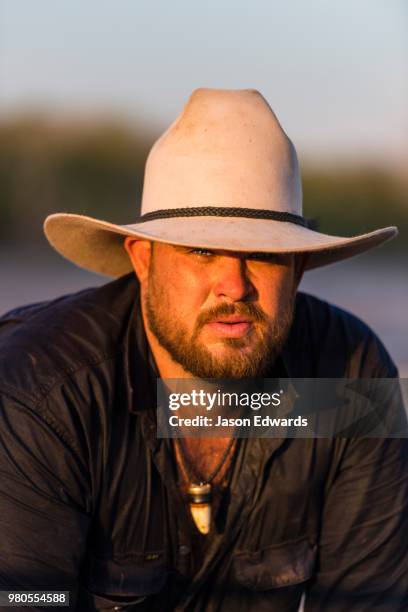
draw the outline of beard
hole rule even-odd
[[[293,319],[295,294],[293,294],[285,307],[275,321],[270,322],[260,307],[250,302],[225,303],[201,313],[198,317],[191,335],[181,320],[177,321],[163,295],[155,296],[153,291],[148,291],[144,300],[144,305],[149,328],[161,346],[169,353],[173,360],[179,364],[196,378],[235,379],[255,378],[267,375],[282,349],[288,335]],[[215,321],[221,316],[234,315],[248,316],[253,322],[252,332],[256,337],[256,342],[250,345],[247,337],[235,338],[223,338],[219,340],[227,350],[220,356],[211,351],[199,337],[205,324]]]

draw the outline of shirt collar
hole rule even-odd
[[[131,310],[127,332],[127,340],[125,346],[124,364],[127,381],[127,385],[130,393],[129,412],[135,414],[148,410],[155,409],[156,399],[156,380],[158,373],[150,350],[145,331],[142,316],[140,304],[140,285],[134,274],[130,287],[132,294],[132,301]]]

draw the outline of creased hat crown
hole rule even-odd
[[[302,198],[300,174],[295,149],[263,96],[257,90],[218,90],[201,88],[193,92],[181,114],[154,145],[147,159],[141,213],[145,214],[157,210],[204,206],[225,207],[239,207],[287,212],[300,215],[302,210]]]

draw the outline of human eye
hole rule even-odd
[[[250,253],[247,258],[247,259],[264,262],[268,262],[273,263],[278,261],[279,257],[280,256],[276,253],[254,252],[255,253]]]
[[[202,248],[201,248],[190,249],[190,253],[204,257],[209,257],[215,254],[214,253],[214,252],[208,249]]]

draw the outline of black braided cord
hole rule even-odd
[[[178,445],[184,466],[186,472],[189,480],[192,483],[203,485],[207,484],[211,484],[220,471],[224,464],[236,440],[236,437],[231,437],[230,441],[225,449],[220,461],[208,477],[208,478],[204,480],[198,477],[197,473],[195,472],[187,458],[184,446],[181,439],[175,438],[174,441]]]
[[[315,223],[307,219],[302,216],[286,212],[247,208],[241,207],[224,207],[204,206],[202,207],[191,207],[157,210],[142,215],[137,219],[136,223],[141,223],[158,219],[184,217],[218,216],[219,217],[231,217],[236,218],[241,217],[245,218],[266,219],[284,222],[289,222],[309,228],[314,229]]]

